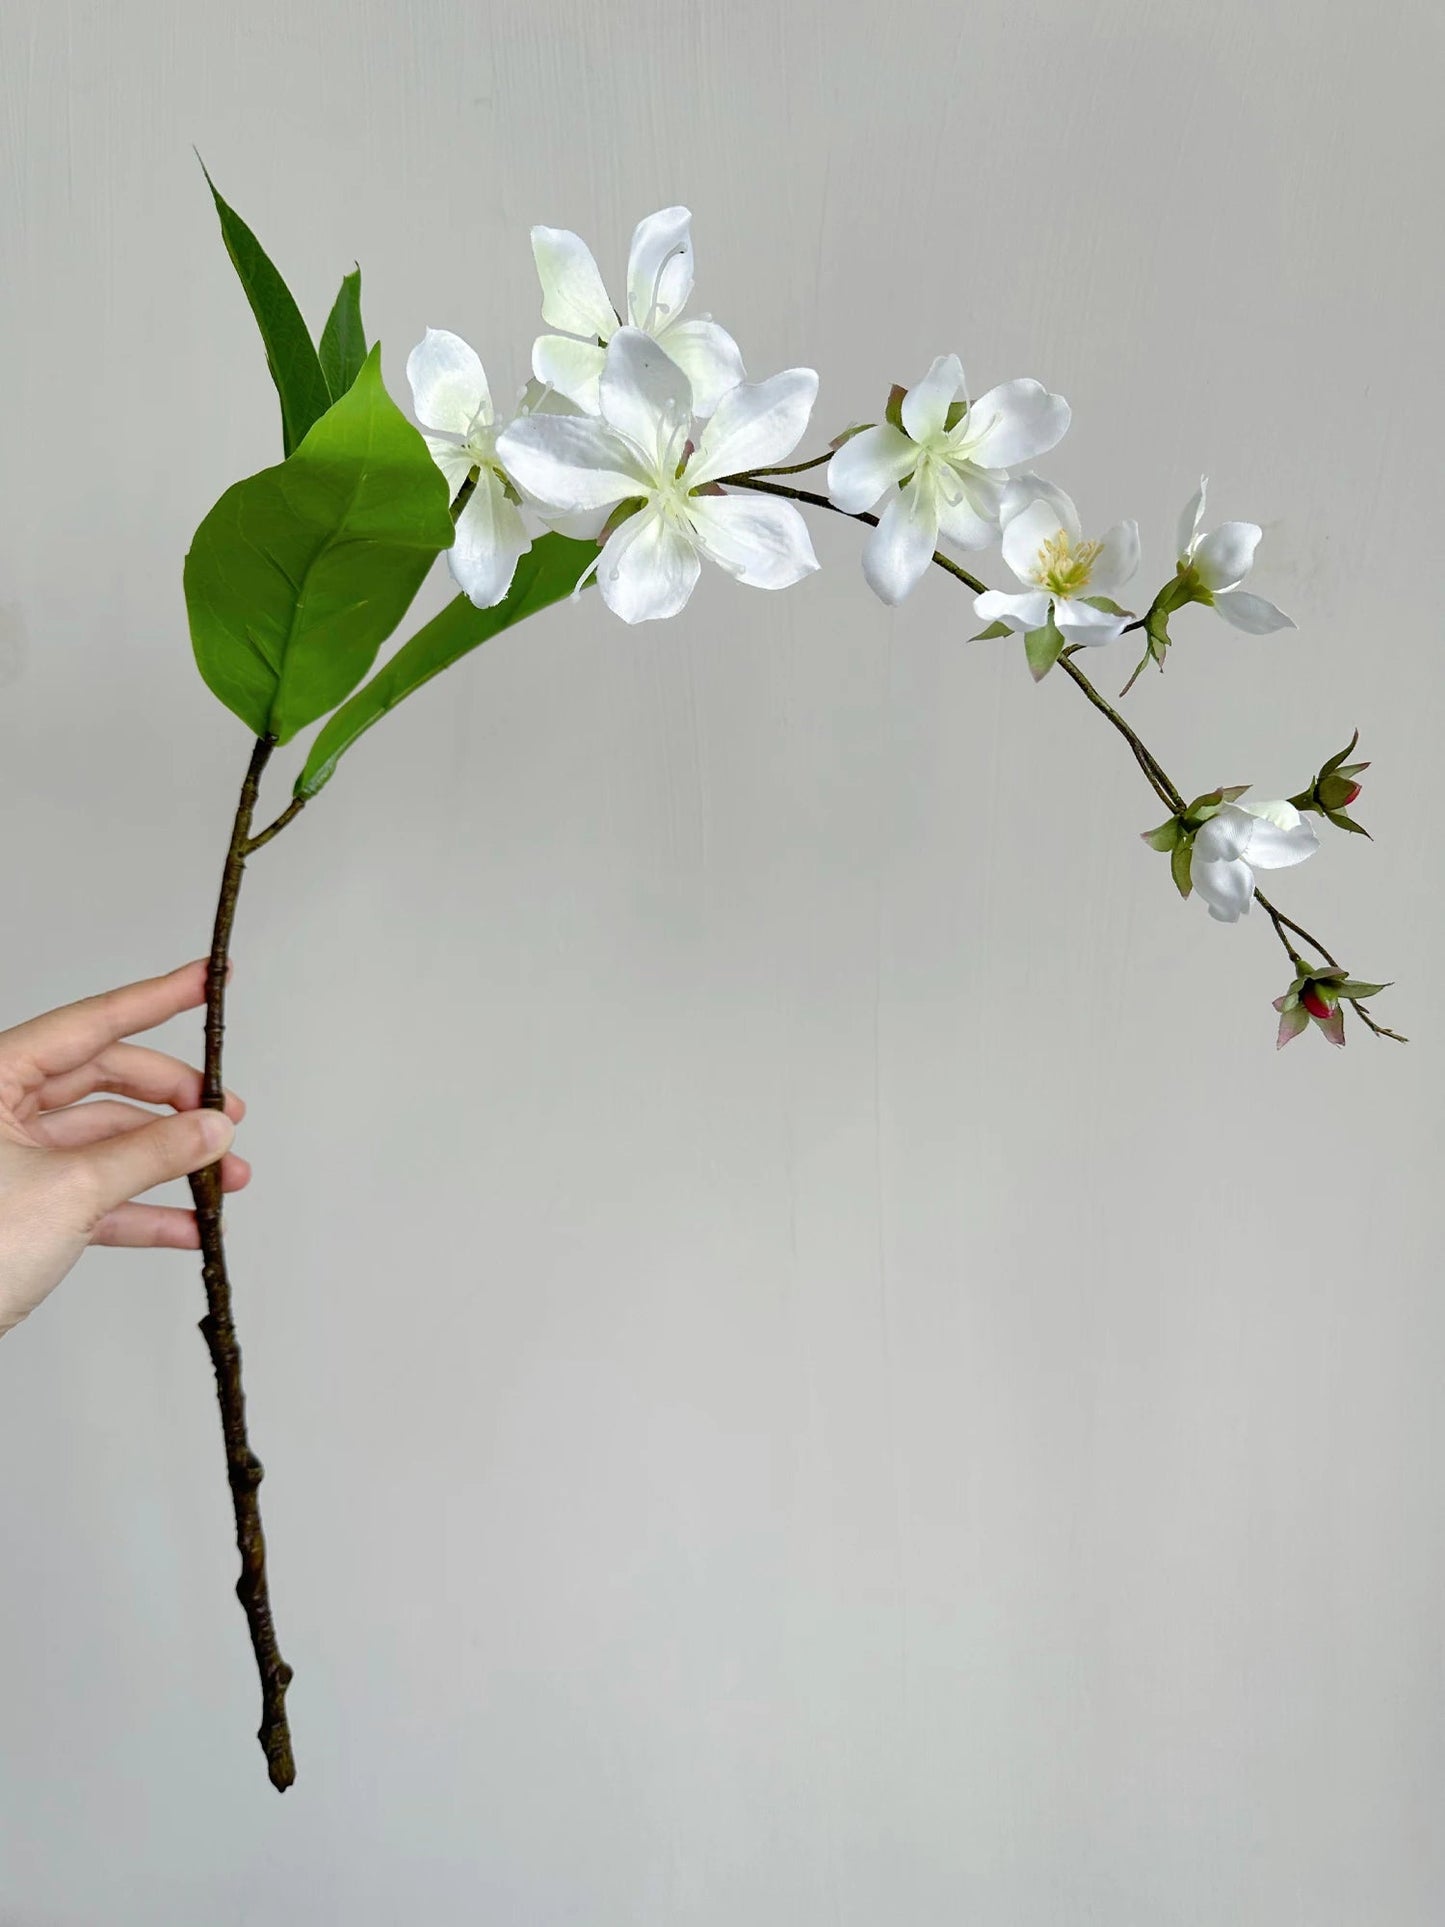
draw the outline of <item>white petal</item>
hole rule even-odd
[[[605,423],[585,416],[531,416],[514,422],[498,436],[497,456],[522,491],[540,503],[566,514],[590,511],[645,494],[649,483],[633,451]]]
[[[863,571],[869,585],[884,602],[895,606],[907,596],[926,571],[938,542],[938,519],[931,488],[912,484],[891,496],[863,549]]]
[[[792,503],[778,498],[726,495],[692,498],[689,505],[700,542],[708,556],[743,584],[769,589],[788,587],[819,567],[805,521]]]
[[[707,317],[681,321],[658,331],[658,338],[668,354],[687,375],[691,384],[693,414],[704,418],[712,414],[723,395],[745,379],[745,369],[740,350],[729,333]]]
[[[1063,397],[1051,393],[1033,379],[1019,379],[996,386],[971,404],[969,413],[956,431],[971,460],[984,467],[1006,468],[1031,459],[1055,447],[1069,427],[1071,409]]]
[[[1191,882],[1216,920],[1234,922],[1247,911],[1254,891],[1254,878],[1248,864],[1239,859],[1218,861],[1201,860],[1197,837],[1191,867]]]
[[[1299,820],[1293,827],[1283,827],[1260,817],[1256,821],[1245,852],[1245,859],[1252,868],[1278,869],[1295,865],[1311,856],[1319,847],[1318,835],[1307,821]]]
[[[1003,530],[1001,547],[1004,561],[1020,582],[1031,588],[1037,584],[1041,563],[1041,551],[1064,531],[1059,510],[1051,501],[1040,498],[1013,516]]]
[[[628,624],[674,616],[685,606],[699,577],[700,564],[695,547],[665,518],[649,508],[625,520],[609,539],[601,554],[597,578],[604,603]]]
[[[990,590],[976,597],[974,605],[976,616],[985,623],[1001,621],[1015,631],[1024,632],[1042,627],[1047,619],[1051,600],[1046,592],[1039,591],[1011,594]]]
[[[603,420],[640,450],[646,467],[658,478],[669,464],[675,473],[692,419],[690,380],[653,337],[631,326],[617,331],[608,347],[600,387]]]
[[[605,361],[605,350],[594,342],[554,335],[543,335],[535,341],[532,353],[532,369],[535,377],[588,414],[595,415],[600,412],[600,377]]]
[[[887,422],[866,429],[846,441],[831,457],[826,476],[828,493],[836,508],[847,514],[858,514],[870,509],[884,493],[911,473],[918,460],[918,448],[903,432]]]
[[[1196,859],[1204,861],[1231,861],[1242,857],[1248,845],[1256,820],[1250,813],[1231,804],[1226,804],[1204,823],[1196,835],[1194,847]]]
[[[474,464],[472,454],[456,440],[424,434],[423,439],[436,464],[449,484],[450,494],[453,500],[469,475]]]
[[[905,394],[901,406],[902,427],[915,442],[922,442],[943,432],[948,411],[952,404],[963,397],[964,377],[959,357],[951,354],[936,358],[921,381]]]
[[[1100,552],[1091,570],[1089,588],[1098,593],[1110,594],[1133,576],[1139,566],[1140,548],[1137,521],[1127,520],[1115,526],[1103,537]]]
[[[1240,802],[1235,806],[1247,814],[1267,821],[1282,829],[1294,829],[1303,819],[1297,807],[1286,799],[1256,799],[1248,802]]]
[[[1071,542],[1077,544],[1082,538],[1082,529],[1076,508],[1071,498],[1058,486],[1031,472],[1026,472],[1009,480],[1004,486],[1000,504],[1000,521],[1005,526],[1019,513],[1037,500],[1047,501],[1057,511],[1060,524],[1069,535]]]
[[[591,252],[574,232],[536,225],[531,230],[532,248],[543,295],[542,316],[549,326],[579,337],[606,340],[619,323]]]
[[[999,535],[999,508],[1004,490],[1003,485],[981,471],[973,470],[960,475],[955,472],[946,486],[956,491],[956,499],[949,501],[940,486],[938,492],[940,535],[949,542],[965,550],[976,550],[990,546]]]
[[[690,210],[681,206],[664,209],[643,219],[635,229],[629,251],[628,282],[629,319],[634,326],[653,333],[677,319],[693,288],[693,254],[690,233]]]
[[[1196,536],[1203,516],[1207,492],[1207,476],[1201,476],[1198,489],[1182,511],[1179,521],[1177,535],[1177,554],[1180,560],[1187,559]]]
[[[1054,597],[1054,619],[1057,627],[1067,640],[1090,646],[1105,644],[1117,638],[1127,625],[1128,618],[1116,617],[1077,598]]]
[[[806,428],[818,388],[818,376],[812,369],[794,368],[756,384],[741,383],[724,396],[700,436],[697,449],[687,468],[688,485],[695,488],[707,481],[781,461],[795,449]]]
[[[1292,619],[1266,598],[1240,589],[1232,589],[1214,592],[1214,606],[1221,616],[1233,626],[1247,633],[1259,635],[1297,627]]]
[[[1194,550],[1192,561],[1202,583],[1212,591],[1226,590],[1234,587],[1249,572],[1262,531],[1257,525],[1241,522],[1227,522],[1200,540]]]
[[[476,488],[457,519],[455,541],[448,553],[448,565],[460,588],[479,609],[489,607],[502,600],[510,585],[518,558],[531,547],[518,507],[508,499],[496,472],[483,469]]]
[[[479,414],[484,423],[491,420],[490,396],[482,364],[472,347],[448,331],[428,328],[424,337],[411,351],[406,368],[418,420],[426,427],[466,436]]]

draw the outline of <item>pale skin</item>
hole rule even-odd
[[[44,1300],[90,1245],[196,1250],[200,1242],[193,1210],[143,1201],[143,1193],[220,1160],[223,1190],[234,1193],[249,1182],[251,1166],[229,1149],[245,1106],[227,1091],[224,1112],[201,1108],[202,1080],[198,1069],[168,1054],[128,1040],[206,1002],[206,964],[200,962],[72,1004],[0,1032],[0,1336],[10,1331]]]

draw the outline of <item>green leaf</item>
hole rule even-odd
[[[977,640],[994,639],[1007,636],[1014,633],[1007,624],[1001,621],[994,621],[969,640]]]
[[[344,277],[320,338],[319,360],[332,402],[339,400],[353,385],[365,361],[367,351],[360,304],[361,275],[358,267]]]
[[[214,693],[256,733],[284,742],[339,703],[370,669],[380,645],[393,632],[438,553],[454,540],[446,484],[419,435],[395,406],[381,382],[379,346],[370,353],[354,386],[315,425],[290,458],[228,489],[199,526],[186,560],[184,582],[193,647],[202,676]]]
[[[1171,852],[1171,874],[1175,885],[1182,897],[1187,899],[1191,892],[1192,886],[1191,876],[1193,840],[1192,836],[1182,837]]]
[[[415,635],[329,719],[317,736],[294,788],[297,796],[313,797],[331,777],[342,754],[383,715],[450,665],[498,633],[570,594],[584,569],[597,558],[596,544],[552,533],[540,537],[519,561],[507,598],[491,608],[477,609],[463,594]]]
[[[1146,833],[1141,833],[1141,838],[1152,848],[1161,853],[1171,853],[1177,846],[1184,832],[1178,816],[1173,816],[1155,829]]]
[[[1051,612],[1045,626],[1025,633],[1025,647],[1029,669],[1035,681],[1040,681],[1055,664],[1064,645],[1064,638],[1055,623]]]
[[[268,365],[281,401],[283,425],[283,452],[289,456],[330,405],[332,398],[322,366],[296,302],[249,227],[222,198],[201,163],[218,213],[224,242],[259,327],[265,347]]]

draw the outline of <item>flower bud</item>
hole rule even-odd
[[[1322,988],[1317,982],[1309,982],[1300,990],[1300,1002],[1309,1015],[1321,1022],[1327,1022],[1331,1015],[1334,1007]]]

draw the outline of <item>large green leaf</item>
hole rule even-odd
[[[367,351],[360,307],[361,277],[359,267],[345,276],[322,333],[319,345],[319,359],[332,402],[338,400],[354,383],[365,360]]]
[[[184,584],[193,645],[201,674],[214,693],[256,733],[284,742],[341,702],[369,670],[381,645],[400,621],[434,559],[454,538],[447,487],[419,435],[391,401],[381,381],[378,347],[368,356],[354,386],[322,416],[289,459],[228,489],[200,525],[186,559]]]
[[[329,719],[318,735],[294,788],[297,796],[313,797],[331,777],[342,754],[383,715],[454,662],[506,628],[567,596],[597,552],[595,544],[552,533],[540,537],[520,560],[507,597],[499,604],[481,610],[461,595],[403,645],[390,660]]]
[[[201,163],[218,213],[224,242],[260,329],[270,371],[281,401],[284,453],[289,456],[331,403],[332,396],[315,347],[293,296],[250,228],[222,198]]]

